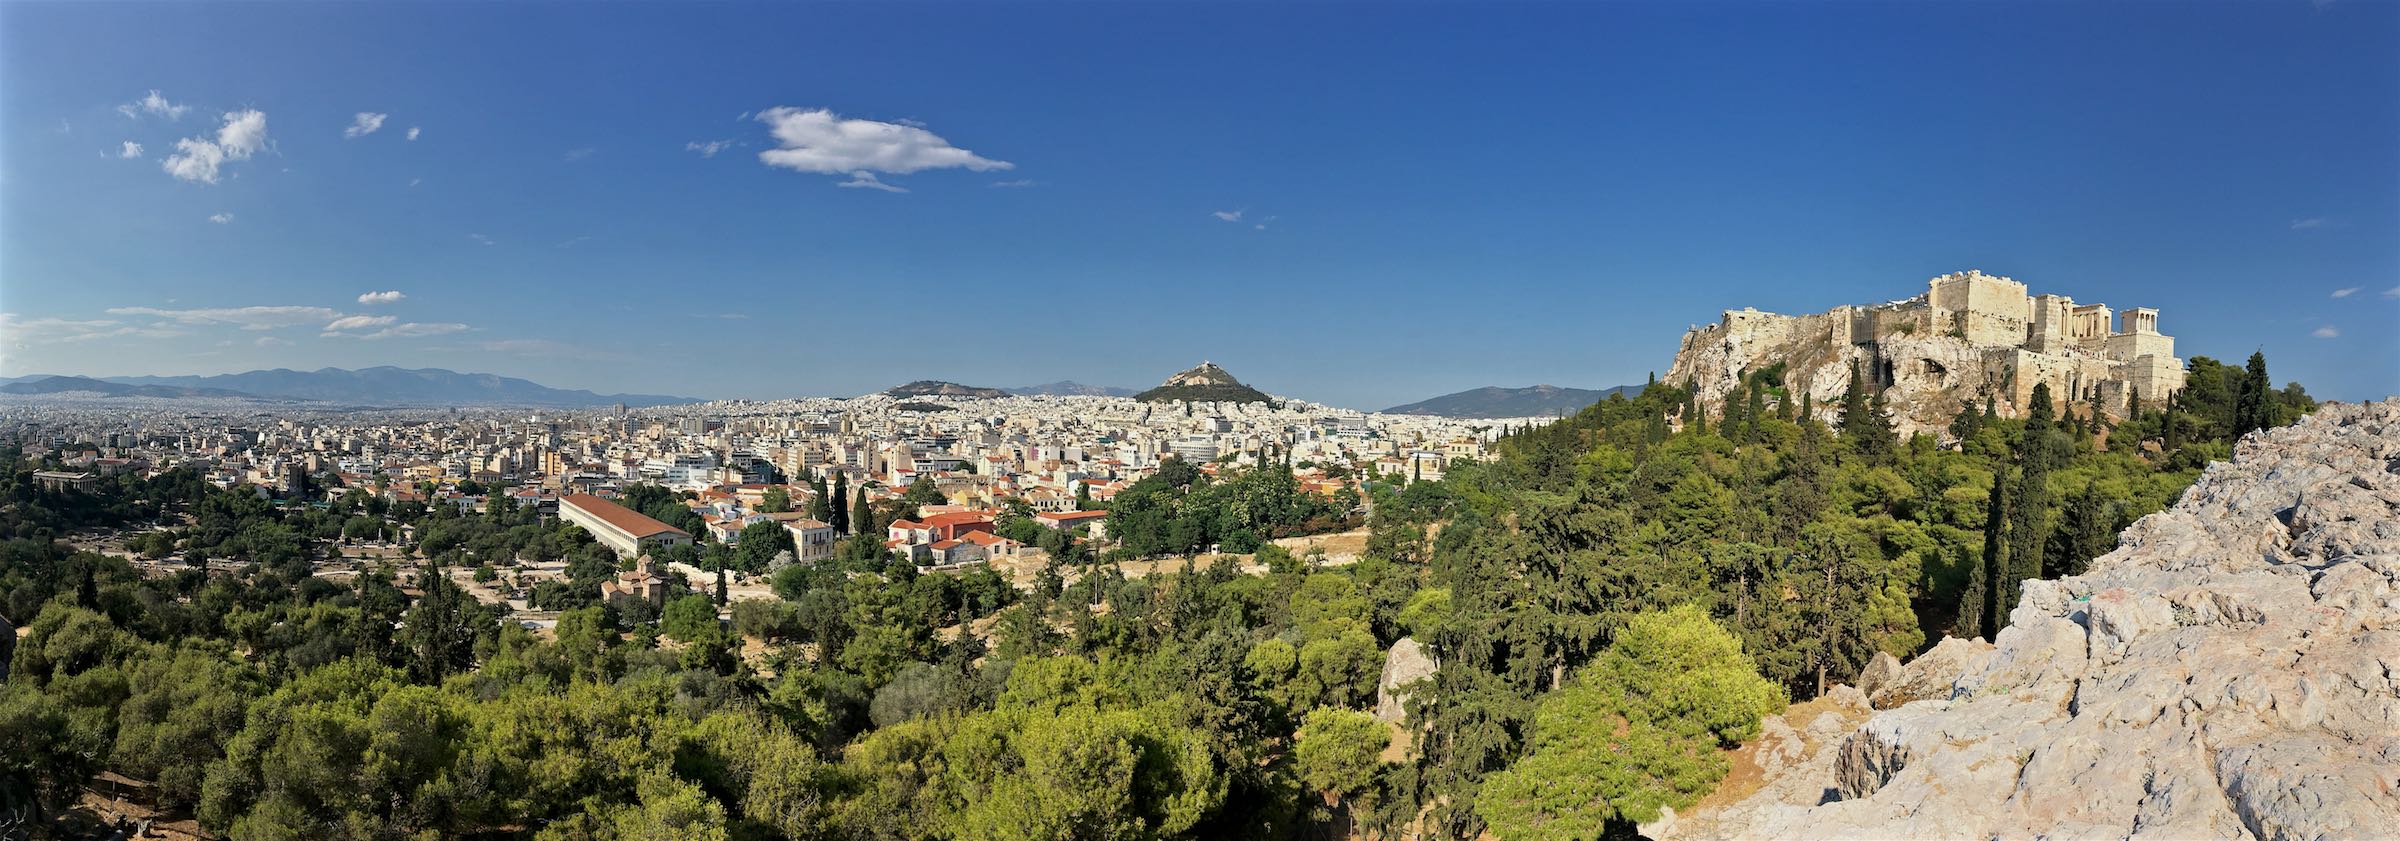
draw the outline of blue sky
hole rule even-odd
[[[2157,307],[2181,354],[2237,359],[2263,347],[2278,378],[2352,400],[2400,390],[2400,4],[2336,3],[1016,4],[0,4],[0,373],[171,374],[389,364],[507,373],[562,387],[726,397],[858,394],[919,377],[1008,386],[1060,380],[1143,387],[1206,357],[1268,391],[1367,409],[1490,384],[1620,385],[1665,368],[1684,329],[1742,305],[1790,313],[1906,297],[1941,273],[1975,267],[2087,302]]]

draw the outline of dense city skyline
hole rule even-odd
[[[719,397],[851,396],[923,378],[1002,387],[1066,380],[1138,389],[1205,358],[1276,394],[1369,410],[1484,385],[1610,387],[1665,371],[1683,329],[1745,306],[1794,314],[1911,296],[1932,276],[1974,267],[2116,307],[2155,306],[2186,357],[2268,355],[2275,375],[2337,400],[2383,396],[2399,381],[2400,247],[2400,57],[2388,48],[2400,6],[2341,3],[2102,7],[1677,5],[1445,6],[1049,6],[11,5],[1,9],[0,374],[166,375],[390,365],[498,373],[565,388]]]

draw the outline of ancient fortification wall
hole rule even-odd
[[[1940,432],[1962,407],[1992,399],[2003,414],[2020,415],[2037,384],[2047,383],[2056,401],[2122,418],[2134,399],[2154,406],[2183,385],[2183,361],[2174,356],[2173,339],[2157,332],[2157,310],[2135,307],[2119,315],[2103,304],[2081,305],[2062,295],[2029,295],[2024,283],[1969,270],[1932,278],[1924,295],[1884,304],[1838,307],[1825,313],[1791,316],[1748,309],[1725,312],[1720,323],[1688,331],[1667,376],[1668,383],[1694,383],[1705,405],[1717,407],[1745,372],[1785,363],[1785,386],[1795,401],[1808,394],[1820,419],[1832,420],[1854,369],[1882,389],[1901,432]]]

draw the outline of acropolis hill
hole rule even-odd
[[[1905,300],[1867,306],[1841,306],[1824,313],[1790,316],[1748,309],[1724,312],[1721,323],[1688,331],[1665,381],[1696,385],[1702,404],[1715,409],[1746,373],[1784,362],[1783,383],[1792,399],[1811,396],[1816,416],[1832,421],[1854,369],[1881,388],[1899,431],[1940,433],[1962,407],[1993,399],[2000,414],[2021,414],[2037,384],[2047,383],[2055,400],[2088,412],[2093,405],[2110,416],[2124,417],[2132,400],[2154,406],[2183,386],[2185,373],[2170,336],[2159,334],[2155,309],[2125,309],[2120,330],[2116,313],[2104,304],[2079,304],[2063,294],[2029,295],[2023,282],[1971,270],[1930,279],[1927,292]]]

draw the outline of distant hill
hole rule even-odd
[[[1134,389],[1109,386],[1088,385],[1069,381],[1060,381],[1047,384],[1006,389],[1009,393],[1021,396],[1091,396],[1132,397],[1138,392]]]
[[[1160,386],[1135,395],[1135,399],[1147,402],[1202,401],[1243,403],[1248,402],[1274,402],[1272,397],[1240,382],[1224,369],[1210,362],[1204,362],[1199,366],[1174,374]]]
[[[219,388],[199,388],[152,384],[132,384],[75,376],[49,376],[19,380],[0,387],[0,393],[28,395],[74,393],[94,393],[109,396],[130,396],[172,398],[195,397],[257,398],[253,395]]]
[[[210,376],[153,376],[104,378],[106,382],[140,386],[165,386],[196,390],[234,392],[228,396],[307,400],[377,405],[473,405],[602,406],[620,403],[635,407],[695,402],[692,398],[643,394],[599,394],[586,390],[556,389],[518,378],[479,373],[463,373],[442,369],[404,369],[388,365],[354,370],[327,367],[313,371],[276,369]]]
[[[1000,389],[968,386],[944,381],[919,380],[889,389],[884,393],[890,396],[900,398],[933,397],[968,398],[993,398],[1008,397],[1009,393]]]
[[[1386,414],[1407,414],[1462,418],[1505,418],[1571,414],[1615,394],[1633,395],[1640,391],[1639,387],[1623,386],[1602,390],[1567,388],[1544,384],[1520,388],[1484,387],[1441,396],[1383,410]]]

